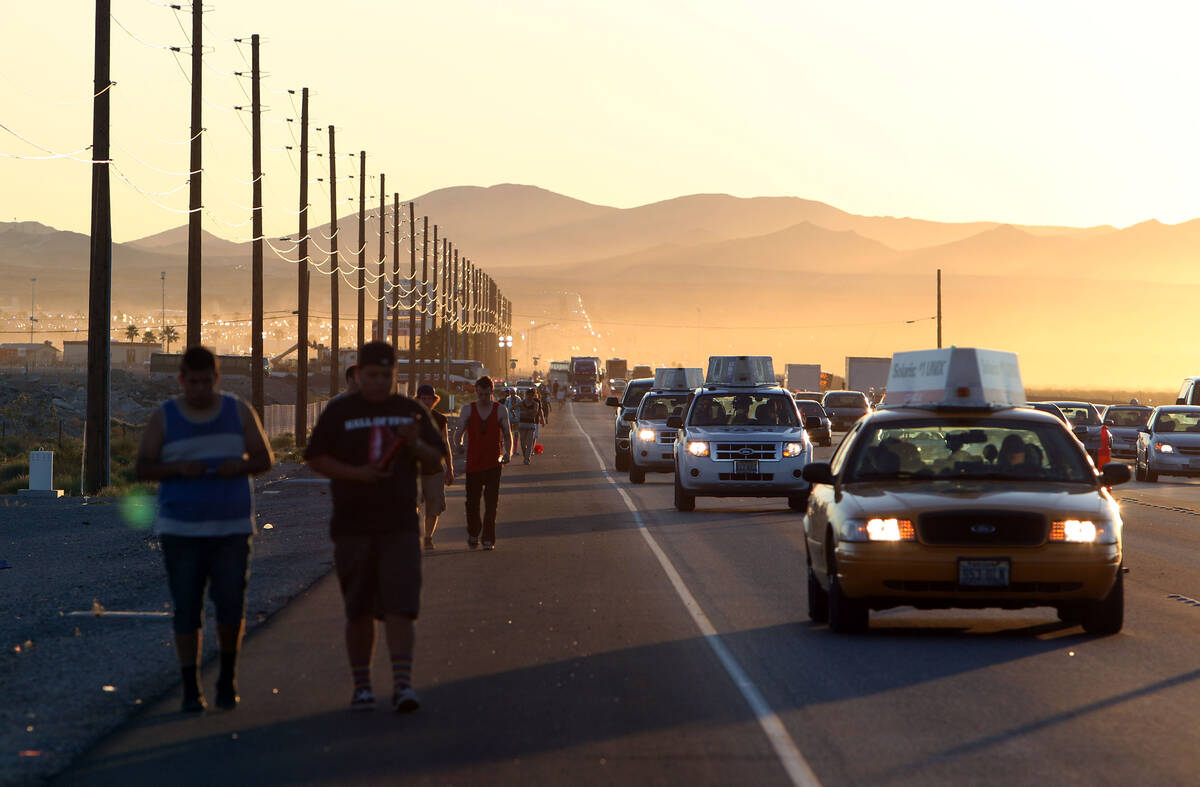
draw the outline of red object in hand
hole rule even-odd
[[[397,437],[391,444],[381,457],[375,464],[380,470],[386,470],[388,466],[399,450],[406,442],[405,437]]]
[[[1103,468],[1103,466],[1112,460],[1110,442],[1111,442],[1110,435],[1107,425],[1103,425],[1101,430],[1100,439],[1100,445],[1098,450],[1097,461],[1098,467]]]
[[[537,456],[544,452],[544,447],[541,443],[534,444],[534,452]]]

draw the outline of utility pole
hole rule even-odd
[[[110,448],[111,284],[112,250],[109,166],[111,5],[110,0],[96,0],[93,120],[89,286],[87,392],[84,438],[84,454],[83,493],[91,496],[110,483]]]
[[[160,337],[165,343],[165,333],[166,329],[165,316],[165,287],[166,271],[160,272],[161,280],[161,305],[160,320],[161,324],[160,329]]]
[[[308,205],[309,158],[308,154],[309,136],[309,88],[302,88],[301,110],[299,218],[298,230],[300,239],[298,261],[298,277],[297,384],[295,410],[294,439],[297,448],[303,448],[306,444],[308,428],[307,419],[308,389],[308,339],[310,287]]]
[[[379,186],[380,194],[380,208],[378,226],[379,239],[377,292],[377,313],[376,326],[374,338],[381,341],[385,339],[385,299],[387,295],[387,279],[385,271],[385,235],[384,222],[386,207],[385,174],[381,173]]]
[[[191,126],[189,182],[188,267],[187,279],[186,332],[186,347],[201,346],[201,255],[202,233],[201,220],[202,198],[202,51],[203,47],[202,0],[193,0],[192,8],[191,63]]]
[[[389,299],[392,342],[393,351],[398,353],[399,308],[400,286],[399,263],[400,223],[400,213],[399,192],[394,194],[393,209],[393,228],[392,232],[393,246],[392,261],[393,285],[391,295]]]
[[[366,246],[365,233],[365,216],[366,156],[365,151],[360,151],[359,156],[360,164],[359,187],[358,238],[358,279],[357,302],[357,342],[356,349],[360,349],[365,342],[365,250]]]
[[[416,387],[416,312],[417,296],[416,257],[415,242],[416,228],[414,218],[414,203],[410,201],[408,205],[408,218],[410,241],[410,278],[409,282],[410,290],[408,298],[409,302],[409,355],[408,378],[408,393],[410,397],[415,395]]]
[[[440,305],[440,293],[438,285],[439,280],[438,269],[438,256],[439,250],[438,237],[439,227],[435,223],[433,231],[433,264],[432,269],[433,295],[431,304],[427,304],[427,315],[430,320],[430,335],[436,334],[438,323],[438,312]],[[431,382],[434,378],[432,362],[436,360],[436,351],[431,341],[423,353],[430,361],[430,374]]]
[[[339,291],[340,279],[338,241],[340,235],[337,211],[337,187],[335,141],[335,127],[331,125],[328,128],[329,150],[329,182],[331,225],[332,231],[330,257],[331,271],[330,275],[331,349],[329,379],[329,397],[337,396],[340,389],[340,348]]]
[[[451,244],[446,240],[444,256],[444,264],[443,283],[445,290],[443,317],[444,334],[443,339],[441,371],[443,384],[449,391],[449,360],[451,343],[450,336],[453,326],[452,311],[455,295],[452,284],[452,269]]]
[[[422,243],[422,265],[421,322],[421,336],[420,359],[423,363],[427,352],[427,348],[425,340],[428,334],[427,330],[429,315],[428,257],[428,216],[423,216]]]
[[[942,348],[942,309],[941,286],[941,269],[937,269],[937,309],[936,313],[937,333],[937,348]]]
[[[252,228],[251,357],[252,405],[261,420],[264,412],[263,349],[263,260],[261,123],[260,66],[259,53],[260,37],[254,33],[251,37],[252,109]],[[303,145],[302,147],[301,178],[305,178]],[[301,256],[305,255],[305,242],[302,231],[301,240]],[[302,141],[307,131],[305,127],[302,131]]]
[[[36,316],[36,277],[30,278],[31,284],[31,305],[29,323],[30,336],[29,340],[30,345],[34,343],[34,325],[37,321]]]

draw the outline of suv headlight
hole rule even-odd
[[[653,429],[644,428],[638,430],[637,435],[638,439],[642,441],[654,441],[656,434]]]
[[[798,456],[804,453],[805,447],[803,443],[797,442],[790,442],[783,445],[782,456],[785,458],[789,458]]]
[[[915,530],[912,520],[892,517],[876,517],[865,520],[847,520],[839,529],[838,536],[840,540],[854,542],[885,542],[916,541]]]
[[[1162,453],[1174,453],[1175,451],[1174,447],[1170,443],[1156,442],[1153,447],[1158,451]]]
[[[710,453],[708,443],[703,441],[689,441],[687,444],[687,449],[690,454],[697,457],[704,457],[709,456]]]

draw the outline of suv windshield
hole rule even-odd
[[[825,396],[823,403],[824,407],[853,408],[867,409],[867,403],[865,395],[858,393],[830,393]]]
[[[794,427],[799,425],[795,401],[789,395],[738,393],[700,396],[692,407],[690,424],[700,426],[787,426]]]
[[[1106,421],[1112,420],[1114,426],[1121,427],[1139,427],[1144,426],[1148,423],[1149,417],[1152,411],[1148,409],[1134,408],[1109,408],[1106,413],[1105,418]]]
[[[689,397],[685,394],[678,395],[648,395],[643,398],[639,412],[639,419],[650,420],[665,420],[671,416],[682,416]]]
[[[1156,433],[1169,432],[1180,432],[1195,433],[1200,432],[1200,411],[1160,411],[1156,417],[1153,429]]]
[[[952,422],[929,420],[883,425],[863,435],[858,442],[854,457],[848,462],[845,481],[865,481],[911,479],[988,479],[1090,482],[1095,478],[1087,463],[1081,446],[1060,426],[997,421],[992,419],[967,422],[956,419]]]
[[[653,385],[653,380],[641,380],[631,382],[626,386],[621,403],[621,407],[636,407],[646,392],[650,390]]]

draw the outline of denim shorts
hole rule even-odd
[[[353,621],[363,617],[396,614],[416,619],[419,612],[421,581],[421,557],[420,536],[417,530],[400,530],[391,532],[363,533],[339,533],[333,536],[335,568],[343,595],[346,618]]]
[[[202,628],[204,600],[206,588],[216,608],[216,618],[219,625],[239,626],[244,616],[246,591],[248,583],[250,557],[252,550],[252,534],[237,534],[213,537],[195,537],[164,534],[159,536],[168,578],[168,583],[174,606],[174,631],[185,633]]]

